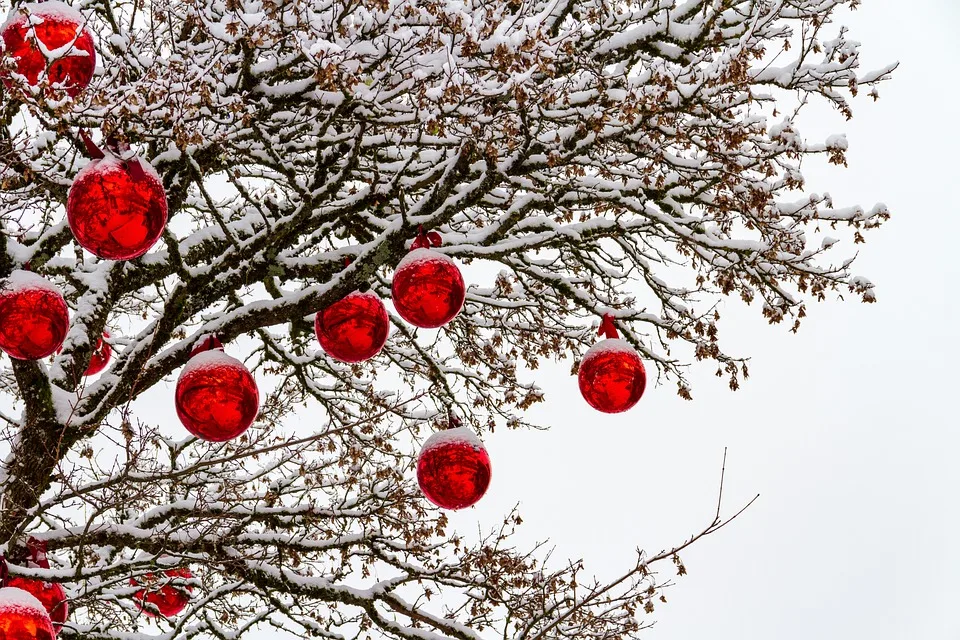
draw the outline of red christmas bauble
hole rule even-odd
[[[22,75],[30,85],[35,86],[40,82],[40,75],[44,72],[47,85],[61,85],[68,95],[75,97],[90,84],[96,65],[96,56],[92,32],[85,26],[86,20],[83,15],[62,2],[48,1],[21,5],[14,8],[1,30],[6,55],[15,60],[15,73]],[[9,71],[3,71],[3,83],[9,88],[14,83]],[[50,59],[45,55],[44,50],[51,55]]]
[[[459,312],[465,300],[465,284],[459,269],[453,261],[445,255],[428,248],[417,248],[407,254],[396,267],[392,283],[393,303],[400,316],[412,325],[423,328],[435,328],[448,324]]]
[[[182,612],[189,602],[194,586],[183,584],[183,580],[188,580],[192,578],[192,574],[188,568],[169,569],[164,572],[165,578],[158,578],[154,573],[147,574],[142,577],[145,588],[137,591],[134,595],[138,608],[146,614],[152,617],[156,616],[155,610],[145,604],[153,605],[162,616],[169,618]],[[130,582],[132,586],[140,586],[140,582],[131,578]]]
[[[103,331],[103,337],[98,340],[91,357],[88,367],[84,372],[84,376],[89,376],[97,374],[106,368],[111,358],[111,349],[109,344],[105,342],[103,338],[110,338],[109,332]]]
[[[69,325],[69,311],[63,297],[57,288],[41,276],[27,271],[17,270],[12,273],[0,290],[0,348],[13,358],[24,360],[37,360],[53,354],[61,345],[66,336]]]
[[[41,602],[28,591],[13,587],[0,588],[0,640],[53,640],[56,635],[49,615]]]
[[[195,354],[188,362],[181,373],[177,383],[175,395],[176,411],[182,423],[191,434],[206,441],[219,442],[230,440],[240,435],[250,427],[258,413],[259,395],[256,383],[252,375],[242,362],[227,355],[219,348]]]
[[[468,428],[458,427],[433,434],[425,443],[419,455],[417,466],[417,476],[420,489],[428,500],[441,508],[455,510],[471,506],[480,500],[488,488],[491,476],[491,463],[487,452],[480,439]]]
[[[640,400],[646,385],[646,375],[644,366],[638,353],[624,340],[617,338],[610,338],[595,344],[585,355],[580,365],[578,378],[581,394],[591,407],[605,413],[619,413],[631,408]]]
[[[42,580],[32,579],[17,576],[8,578],[7,586],[21,589],[28,592],[40,601],[50,617],[55,633],[59,633],[69,614],[69,607],[63,587],[57,583],[46,582]]]
[[[386,341],[389,331],[389,318],[385,307],[379,297],[370,292],[353,292],[318,313],[315,318],[315,329],[318,340],[324,351],[332,357],[343,362],[355,363],[367,360],[379,353]]]
[[[122,160],[108,153],[103,159],[93,160],[78,173],[68,193],[67,210],[68,223],[75,238],[81,246],[101,258],[112,260],[127,260],[139,257],[148,251],[162,235],[168,216],[167,200],[161,179],[149,163],[139,158]]]

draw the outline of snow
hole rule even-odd
[[[49,0],[38,3],[28,3],[16,5],[0,28],[1,30],[12,24],[24,22],[28,19],[28,13],[32,24],[39,24],[44,17],[57,18],[73,22],[79,25],[85,24],[86,18],[78,11],[72,7],[58,0]]]
[[[224,367],[242,368],[246,369],[245,365],[239,360],[228,355],[222,349],[212,349],[197,354],[191,358],[183,368],[180,375],[181,379],[189,373],[200,370],[205,369]]]
[[[451,263],[455,262],[448,256],[429,248],[418,248],[410,252],[399,261],[394,270],[399,270],[403,268],[417,263],[436,262],[442,262]]]
[[[615,352],[627,352],[636,355],[636,350],[625,340],[621,338],[609,338],[598,342],[591,347],[583,356],[583,361],[601,354]]]
[[[467,444],[479,449],[483,449],[484,445],[474,431],[466,427],[461,426],[440,431],[433,434],[426,440],[422,448],[421,453],[433,448],[452,443],[458,443]]]
[[[4,611],[8,612],[19,611],[29,612],[34,614],[39,613],[48,618],[48,613],[43,605],[35,596],[24,590],[13,587],[0,588],[0,611]]]
[[[75,179],[79,180],[81,176],[105,174],[118,170],[123,170],[123,164],[131,162],[139,162],[145,174],[162,184],[160,176],[154,167],[148,162],[132,153],[126,158],[115,155],[108,150],[104,149],[105,158],[91,160],[77,175]]]
[[[43,290],[52,292],[62,296],[61,291],[54,285],[46,279],[39,275],[33,272],[24,270],[14,270],[5,281],[3,287],[4,291],[13,293],[14,292],[30,290]]]

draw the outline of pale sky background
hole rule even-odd
[[[548,433],[498,433],[486,439],[494,465],[493,487],[477,509],[455,514],[457,527],[491,526],[517,501],[525,521],[519,539],[528,542],[550,537],[558,557],[584,557],[589,567],[608,577],[633,559],[636,546],[652,552],[676,543],[709,523],[714,508],[723,447],[728,447],[726,509],[731,513],[759,492],[760,500],[734,523],[681,555],[690,573],[667,592],[668,604],[657,606],[655,628],[645,634],[650,640],[862,638],[960,639],[960,513],[959,422],[955,416],[958,294],[960,223],[957,119],[960,8],[951,0],[868,0],[842,20],[863,46],[864,72],[897,60],[902,64],[875,104],[861,92],[852,122],[824,108],[801,120],[801,132],[811,138],[846,132],[850,145],[848,169],[810,164],[803,168],[810,191],[830,192],[838,205],[887,203],[894,218],[869,236],[854,271],[876,282],[879,303],[867,306],[856,301],[814,305],[798,336],[764,322],[757,310],[732,301],[723,308],[725,339],[733,351],[752,356],[750,381],[733,394],[708,364],[693,373],[695,402],[681,401],[672,385],[650,388],[636,409],[615,418],[594,413],[580,398],[568,364],[539,373],[548,398],[534,416],[554,428]]]

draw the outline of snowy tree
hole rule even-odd
[[[809,195],[800,167],[812,155],[844,165],[845,137],[814,141],[801,135],[796,119],[807,104],[824,100],[849,119],[852,98],[887,78],[894,67],[861,73],[858,46],[834,18],[859,0],[313,0],[79,0],[72,5],[94,37],[97,71],[84,92],[14,74],[11,56],[4,57],[0,277],[28,266],[63,292],[71,313],[62,352],[40,361],[5,359],[1,539],[13,574],[63,583],[73,611],[61,635],[95,640],[190,637],[234,638],[268,626],[318,638],[603,639],[637,637],[663,586],[653,564],[682,565],[678,551],[726,522],[720,517],[675,549],[637,555],[615,581],[591,582],[581,562],[551,563],[539,549],[519,550],[509,540],[520,516],[507,513],[503,528],[474,544],[448,530],[446,516],[421,498],[413,473],[419,442],[455,414],[476,432],[529,426],[523,411],[546,398],[528,373],[546,358],[576,361],[595,340],[599,317],[608,312],[657,379],[690,398],[687,366],[711,362],[734,389],[747,374],[744,356],[726,352],[719,341],[718,299],[734,294],[795,329],[811,301],[842,293],[873,302],[873,284],[853,272],[850,245],[820,234],[836,229],[852,244],[889,216],[885,207],[836,207],[827,194]],[[391,336],[381,354],[356,366],[332,360],[315,343],[312,315],[364,285],[389,300],[391,275],[421,228],[441,234],[441,252],[462,264],[469,287],[463,312],[441,330],[415,329],[391,312]],[[160,241],[143,257],[126,261],[102,260],[80,249],[64,217],[68,189],[92,153],[81,132],[97,145],[145,159],[163,180],[170,216]],[[199,340],[214,333],[255,372],[265,398],[256,423],[242,438],[218,444],[189,437],[179,424],[157,424],[137,399],[154,387],[168,389]],[[141,585],[170,568],[191,569],[174,587],[192,596],[178,616],[148,618],[132,598]],[[103,330],[115,355],[99,377],[82,375]],[[47,544],[51,567],[43,570],[18,561],[29,538]],[[77,52],[68,46],[47,53],[51,60]],[[41,5],[11,6],[12,19]]]

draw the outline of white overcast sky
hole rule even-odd
[[[837,205],[886,203],[894,214],[890,223],[869,235],[855,270],[877,284],[878,304],[856,302],[815,304],[799,335],[765,324],[758,311],[731,301],[723,310],[727,344],[752,357],[750,381],[734,394],[705,367],[695,374],[695,402],[679,400],[672,385],[652,388],[634,410],[616,418],[597,415],[579,398],[568,364],[541,372],[548,400],[537,409],[539,422],[553,426],[550,433],[498,433],[487,439],[495,468],[491,491],[478,508],[457,514],[454,521],[461,528],[490,524],[516,501],[520,503],[525,541],[551,538],[558,557],[584,557],[590,567],[607,576],[630,561],[637,545],[651,551],[674,544],[710,521],[724,446],[729,448],[725,508],[733,511],[758,492],[761,499],[736,522],[682,554],[689,573],[667,592],[668,603],[657,608],[650,640],[845,638],[960,639],[960,498],[960,432],[955,412],[958,350],[956,338],[960,217],[956,194],[960,184],[957,74],[960,69],[960,8],[955,0],[865,0],[858,11],[842,16],[854,39],[863,43],[864,72],[897,60],[902,64],[875,104],[863,93],[855,102],[852,122],[824,108],[801,122],[801,132],[813,138],[830,133],[848,134],[850,168],[805,165],[809,190],[832,193]]]

